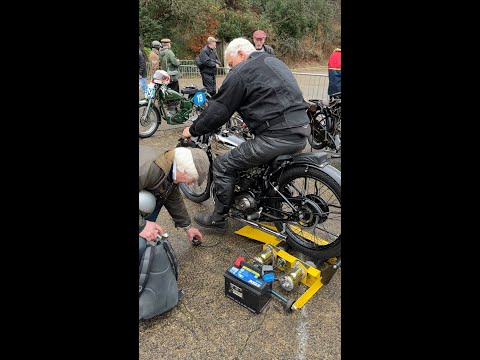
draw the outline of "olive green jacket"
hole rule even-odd
[[[191,220],[187,210],[181,193],[178,187],[178,184],[174,184],[169,176],[173,165],[174,155],[174,150],[170,150],[166,151],[162,149],[139,145],[139,191],[144,190],[152,192],[157,199],[157,205],[165,206],[175,224],[175,227],[185,227],[191,224]],[[145,220],[139,211],[139,234],[145,226]]]
[[[178,68],[180,64],[176,58],[172,50],[168,48],[169,49],[165,48],[160,50],[160,57],[161,61],[160,65],[163,70],[168,71],[166,72],[171,71],[178,70]]]

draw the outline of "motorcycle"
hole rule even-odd
[[[341,250],[341,172],[327,162],[327,152],[308,152],[292,155],[281,155],[269,162],[239,173],[234,190],[234,201],[227,216],[284,240],[293,248],[317,260],[321,261],[340,256]],[[231,150],[246,141],[245,130],[240,119],[232,117],[225,126],[210,134],[197,137],[181,138],[177,146],[188,146],[200,148],[207,152],[210,160],[210,170],[207,180],[201,185],[180,183],[179,187],[186,198],[196,203],[200,203],[210,198],[215,202],[215,189],[213,185],[212,165],[215,158]],[[263,223],[273,223],[275,231],[272,226],[267,226]]]
[[[153,76],[152,81],[147,88],[147,99],[143,99],[139,101],[139,138],[147,138],[153,135],[157,130],[163,118],[168,124],[181,124],[187,121],[196,119],[206,106],[206,102],[212,97],[207,92],[205,88],[198,89],[193,85],[184,87],[181,91],[181,94],[171,89],[167,88],[170,78],[166,72],[162,70],[156,70]]]
[[[311,131],[308,141],[313,149],[320,149],[329,148],[339,153],[341,149],[341,93],[336,93],[331,96],[329,102],[325,102],[321,100],[309,100],[308,103],[307,113],[310,119]]]

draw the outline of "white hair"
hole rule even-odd
[[[190,149],[185,147],[176,147],[175,150],[175,156],[174,158],[176,163],[176,167],[177,171],[186,173],[189,178],[196,180],[199,178],[199,175],[194,162]]]
[[[230,42],[225,51],[225,59],[227,55],[229,52],[231,57],[235,56],[238,52],[240,49],[244,52],[248,55],[249,55],[256,50],[253,44],[248,40],[244,38],[235,38]]]

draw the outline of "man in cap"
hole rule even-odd
[[[165,206],[175,224],[175,228],[182,228],[191,242],[196,235],[200,241],[204,238],[196,227],[191,227],[191,221],[182,196],[178,187],[178,183],[192,183],[196,181],[199,185],[207,179],[210,164],[208,156],[205,151],[195,148],[178,147],[167,151],[153,147],[139,145],[139,191],[146,190],[152,193],[156,199],[156,207],[147,217],[139,210],[139,256],[141,256],[146,247],[146,240],[155,240],[157,236],[163,234],[163,229],[155,222],[162,207]]]
[[[265,51],[271,55],[275,55],[274,52],[273,48],[268,45],[265,44],[266,34],[263,30],[258,30],[253,33],[253,40],[255,45],[255,49],[258,51]]]
[[[216,78],[217,70],[221,65],[215,50],[217,42],[221,42],[215,38],[211,36],[207,38],[207,43],[202,49],[199,56],[201,65],[199,69],[202,77],[203,86],[206,88],[208,93],[212,96],[216,94]]]
[[[153,40],[155,41],[152,41],[152,48],[148,58],[149,58],[149,62],[150,64],[149,69],[149,73],[148,77],[151,78],[153,74],[159,67],[160,59],[159,55],[159,51],[161,47],[161,43],[157,40]]]
[[[160,50],[161,64],[160,62],[161,69],[165,70],[170,75],[171,79],[170,84],[167,86],[171,89],[175,91],[180,92],[179,87],[179,69],[180,63],[171,49],[171,40],[167,38],[163,38],[165,39],[161,39],[162,49]]]

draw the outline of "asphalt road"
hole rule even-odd
[[[222,359],[240,360],[261,359],[266,360],[280,359],[285,360],[302,359],[336,360],[341,358],[341,269],[336,272],[329,283],[321,288],[302,308],[294,312],[286,312],[281,302],[273,297],[261,314],[255,314],[224,296],[225,286],[224,273],[240,255],[249,259],[261,251],[263,243],[234,234],[243,224],[230,219],[228,230],[217,230],[201,229],[205,242],[199,247],[191,246],[183,230],[176,230],[167,211],[163,208],[156,222],[168,232],[179,261],[179,287],[185,291],[185,298],[171,311],[156,318],[139,323],[139,354],[141,360],[178,359]],[[162,124],[159,129],[151,138],[139,139],[139,144],[169,148],[174,148],[185,125],[173,125]],[[185,199],[186,206],[191,216],[198,212],[210,212],[213,206],[210,200],[197,204]],[[273,288],[285,297],[296,299],[308,288],[301,283],[291,292],[286,292],[277,283]],[[340,169],[340,159],[331,160],[333,165]],[[293,253],[304,260],[303,254]],[[311,151],[308,144],[305,151]]]

